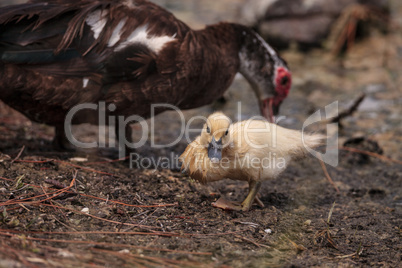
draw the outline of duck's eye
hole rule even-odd
[[[225,136],[229,135],[228,134],[228,128],[225,133]]]
[[[209,133],[211,132],[209,127],[207,125],[206,132]]]

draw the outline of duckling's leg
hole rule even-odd
[[[243,211],[248,211],[252,205],[254,201],[258,201],[256,202],[261,205],[262,203],[256,196],[261,186],[261,182],[256,181],[252,180],[253,181],[249,181],[249,193],[245,200],[242,202],[241,206]]]

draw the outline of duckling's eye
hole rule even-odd
[[[209,133],[211,132],[209,127],[207,125],[206,132]]]
[[[229,135],[228,134],[228,128],[225,133],[225,136]]]

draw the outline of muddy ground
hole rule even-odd
[[[371,36],[357,42],[353,48],[341,57],[335,57],[323,48],[301,53],[294,48],[282,52],[293,72],[293,87],[289,97],[282,106],[281,114],[287,117],[280,124],[298,130],[309,115],[335,101],[339,102],[340,110],[347,109],[362,92],[367,96],[356,112],[341,121],[342,126],[339,130],[340,163],[335,167],[326,166],[329,177],[334,181],[334,186],[330,183],[319,161],[312,157],[293,162],[279,179],[264,182],[259,196],[266,207],[253,206],[249,212],[223,211],[210,205],[220,197],[241,201],[246,195],[247,187],[245,183],[228,180],[202,185],[174,170],[129,168],[129,163],[122,161],[110,161],[110,150],[103,150],[101,154],[87,151],[73,152],[57,152],[52,147],[53,128],[33,123],[0,103],[0,267],[120,267],[205,267],[312,267],[358,266],[363,267],[398,267],[402,261],[402,155],[402,117],[401,78],[402,42],[400,22],[395,16],[395,26],[386,34],[373,30]],[[184,113],[187,120],[194,115],[206,115],[217,109],[223,110],[237,121],[259,113],[245,80],[239,77],[225,96],[226,103],[218,103]],[[179,121],[176,114],[166,113],[156,117],[157,141],[162,142],[172,141],[177,137]],[[157,159],[161,157],[180,154],[188,143],[183,139],[172,148],[152,149],[149,143],[136,151],[143,157]],[[97,127],[82,126],[75,129],[75,134],[85,141],[97,139]],[[172,5],[183,19],[191,12]],[[395,2],[394,12],[399,15],[401,5]],[[237,112],[237,101],[242,101],[242,113]],[[325,131],[325,125],[317,125],[315,131]],[[197,25],[202,14],[198,14],[193,25]],[[134,125],[137,136],[141,129]]]

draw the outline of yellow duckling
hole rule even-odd
[[[285,170],[291,159],[305,155],[305,147],[313,148],[322,144],[324,136],[317,134],[304,134],[299,131],[284,128],[266,121],[250,119],[232,124],[230,118],[220,112],[215,112],[209,116],[200,135],[193,142],[189,144],[184,152],[180,157],[183,172],[188,172],[190,177],[203,183],[220,180],[227,178],[238,180],[249,181],[249,193],[246,199],[240,204],[229,202],[224,203],[227,209],[248,211],[254,201],[262,203],[256,196],[261,186],[262,181],[275,178]]]

